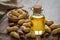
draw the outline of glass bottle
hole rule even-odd
[[[33,32],[36,36],[36,40],[39,40],[37,39],[41,40],[39,38],[39,36],[43,34],[45,31],[45,17],[42,13],[42,6],[38,5],[35,5],[33,8],[33,13],[30,17],[30,20],[32,24],[31,31],[32,34]]]

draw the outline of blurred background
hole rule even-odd
[[[52,20],[56,23],[54,24],[60,24],[60,0],[0,0],[0,15],[3,15],[6,10],[11,8],[18,7],[22,7],[23,5],[23,9],[27,10],[29,13],[30,16],[32,13],[32,12],[31,8],[35,5],[37,4],[38,5],[42,5],[43,9],[43,13],[46,17],[47,20]]]

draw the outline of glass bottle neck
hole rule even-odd
[[[41,15],[42,13],[43,12],[36,13],[38,12],[33,12],[33,15]]]

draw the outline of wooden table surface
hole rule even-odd
[[[23,9],[27,10],[29,13],[30,16],[32,13],[32,9],[31,11],[32,6],[38,4],[43,6],[44,11],[43,11],[45,16],[46,16],[47,21],[48,20],[52,20],[56,23],[54,24],[60,24],[60,3],[59,5],[60,1],[60,0],[28,0],[30,1],[26,0],[22,0],[24,1],[20,0],[20,1],[18,0],[18,3],[19,5],[20,3],[24,5]],[[2,19],[1,21],[2,21],[0,24],[0,40],[17,40],[10,37],[10,36],[6,34],[6,29],[8,26],[8,18],[6,14]],[[50,35],[50,36],[46,38],[47,37],[42,38],[42,40],[60,40],[60,38],[57,37],[59,36],[54,36]]]

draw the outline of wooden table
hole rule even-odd
[[[29,13],[30,16],[32,13],[31,9],[30,9],[33,5],[38,4],[43,6],[44,10],[45,11],[43,11],[46,17],[46,19],[51,20],[52,20],[56,23],[54,24],[60,24],[60,3],[59,5],[60,1],[59,3],[60,0],[28,0],[30,1],[26,0],[24,0],[20,2],[21,3],[25,6],[23,9],[27,10]],[[2,19],[1,21],[2,21],[0,24],[0,40],[17,40],[13,38],[12,38],[8,35],[6,33],[6,29],[8,26],[8,18],[6,14]],[[57,37],[59,36],[54,36],[50,35],[49,37],[45,37],[41,39],[44,40],[60,40],[60,38]],[[19,0],[18,3],[19,4]]]

